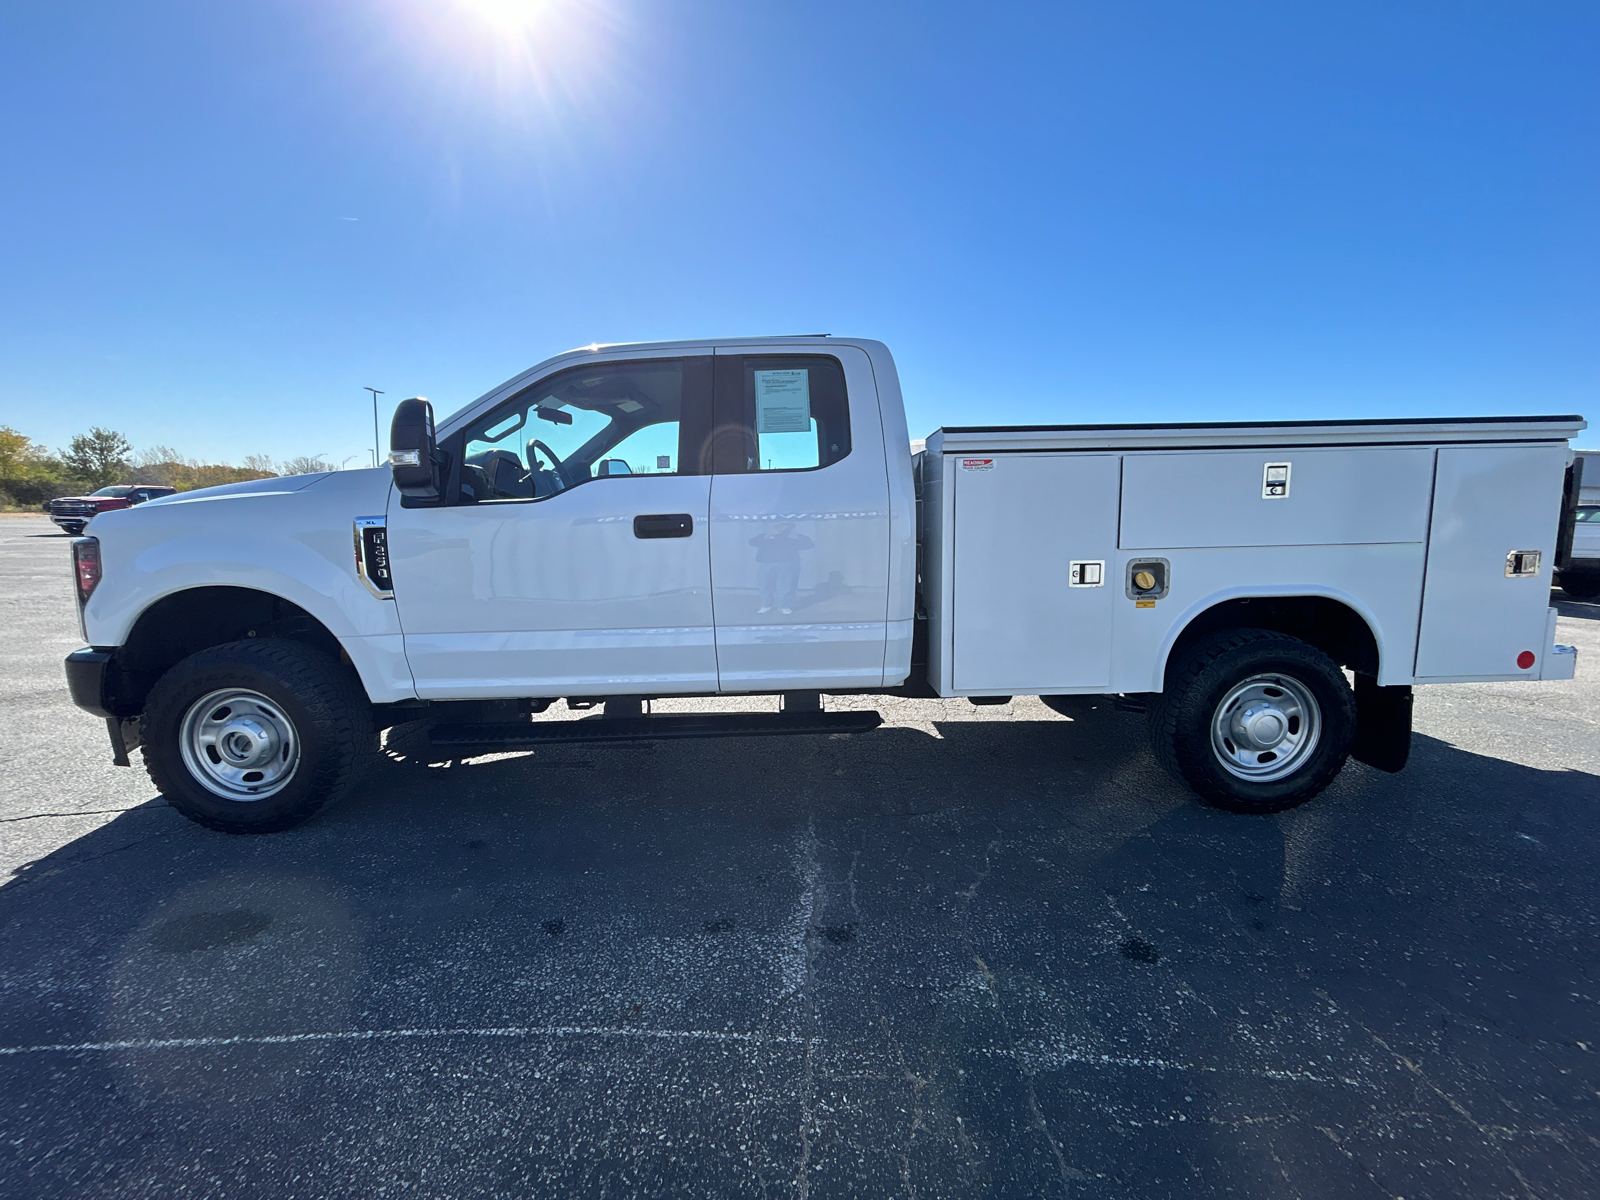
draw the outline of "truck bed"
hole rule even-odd
[[[1348,619],[1371,638],[1373,672],[1381,684],[1540,678],[1550,644],[1548,589],[1570,438],[1586,425],[1580,417],[1561,415],[1309,422],[1128,424],[941,428],[928,438],[918,464],[923,520],[922,600],[929,619],[929,676],[940,695],[1160,692],[1174,641],[1211,609],[1230,604],[1301,605],[1310,619]],[[1160,579],[1160,588],[1142,591],[1132,581],[1144,569]]]

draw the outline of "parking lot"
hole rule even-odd
[[[142,770],[113,768],[103,726],[68,702],[60,662],[79,643],[64,539],[41,517],[0,517],[0,1195],[23,1196],[597,1196],[1575,1197],[1600,1193],[1600,606],[1561,602],[1560,638],[1581,648],[1576,682],[1420,688],[1412,765],[1395,777],[1352,763],[1326,795],[1287,815],[1245,818],[1202,808],[1153,764],[1140,716],[1101,707],[1068,721],[1032,698],[980,709],[962,701],[882,701],[885,728],[868,736],[567,747],[434,762],[415,730],[398,730],[385,759],[348,800],[297,831],[231,838],[195,827],[166,806]]]

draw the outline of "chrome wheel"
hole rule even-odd
[[[190,706],[181,724],[179,741],[182,757],[192,776],[210,791],[229,800],[246,801],[259,800],[276,794],[291,781],[300,759],[300,746],[295,727],[280,707],[260,693],[242,689],[222,689],[205,695]]]
[[[1283,779],[1297,770],[1312,756],[1321,734],[1321,713],[1313,692],[1297,680],[1282,674],[1260,674],[1249,678],[1231,688],[1216,707],[1211,724],[1211,745],[1219,763],[1234,776],[1257,784]]]

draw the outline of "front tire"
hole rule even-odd
[[[275,832],[300,824],[347,791],[363,759],[377,745],[371,706],[353,670],[308,647],[285,639],[251,639],[208,648],[181,661],[158,680],[147,701],[143,729],[144,758],[151,778],[170,803],[192,821],[230,834]]]
[[[1258,814],[1278,812],[1300,805],[1323,791],[1342,769],[1354,739],[1357,718],[1353,692],[1338,665],[1322,651],[1297,639],[1271,631],[1244,629],[1218,634],[1189,649],[1168,671],[1166,690],[1151,699],[1149,721],[1156,757],[1206,803],[1229,811]]]

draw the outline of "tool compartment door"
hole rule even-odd
[[[1124,586],[1115,568],[1121,456],[1065,454],[958,455],[955,462],[953,565],[953,682],[956,692],[1045,693],[1061,689],[1102,687],[1110,684],[1112,609]],[[1072,579],[1073,563],[1087,566],[1100,568],[1098,584]]]
[[[1566,455],[1565,446],[1469,446],[1438,449],[1420,634],[1415,671],[1418,680],[1469,677],[1537,678],[1548,646],[1544,644],[1551,582],[1550,569],[1559,516]],[[1506,572],[1509,553],[1535,551],[1541,555],[1536,575],[1511,576]],[[1526,651],[1535,657],[1525,668],[1517,660]]]

